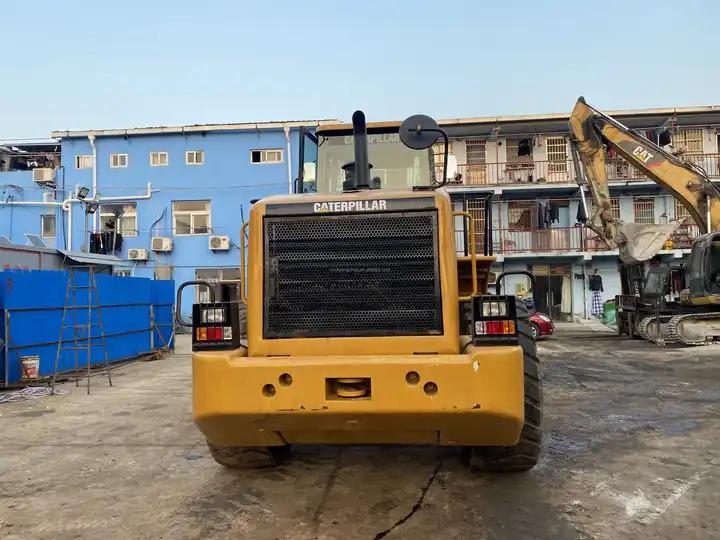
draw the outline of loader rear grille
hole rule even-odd
[[[338,215],[265,218],[264,334],[266,338],[401,335],[441,334],[442,319],[437,250],[437,216],[435,211],[350,215]]]

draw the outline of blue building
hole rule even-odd
[[[174,279],[176,283],[196,279],[232,281],[239,279],[239,230],[253,200],[270,195],[292,192],[297,170],[298,135],[301,127],[313,130],[325,121],[301,121],[52,132],[53,141],[37,146],[10,144],[0,146],[0,233],[16,244],[27,244],[29,234],[35,234],[48,246],[70,251],[93,250],[115,255],[132,263],[122,271],[136,276]],[[192,299],[187,294],[182,311],[188,312]],[[90,241],[92,233],[102,233],[98,242]]]

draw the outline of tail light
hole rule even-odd
[[[204,304],[194,304],[193,309],[193,333],[192,342],[193,350],[220,350],[237,348],[240,344],[239,315],[239,302],[215,302]]]
[[[478,344],[486,344],[490,342],[512,344],[518,342],[516,308],[515,297],[508,295],[483,295],[473,297],[473,343]]]

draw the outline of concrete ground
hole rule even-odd
[[[648,343],[616,338],[597,325],[559,325],[557,335],[541,344],[545,383],[545,448],[541,463],[530,473],[495,475],[467,471],[456,450],[425,447],[312,447],[296,449],[292,461],[277,468],[234,471],[219,467],[208,455],[202,438],[191,422],[191,373],[187,342],[181,342],[179,353],[160,361],[132,364],[116,370],[113,389],[101,378],[94,379],[90,397],[70,383],[62,386],[71,393],[30,402],[0,404],[0,537],[16,539],[129,538],[377,539],[382,538],[564,539],[717,538],[720,525],[720,346],[691,349],[660,349]]]

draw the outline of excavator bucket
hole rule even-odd
[[[620,251],[620,257],[623,262],[627,264],[633,264],[645,261],[653,257],[662,249],[678,227],[680,223],[657,224],[640,224],[634,223],[622,224],[619,229],[617,240]]]

